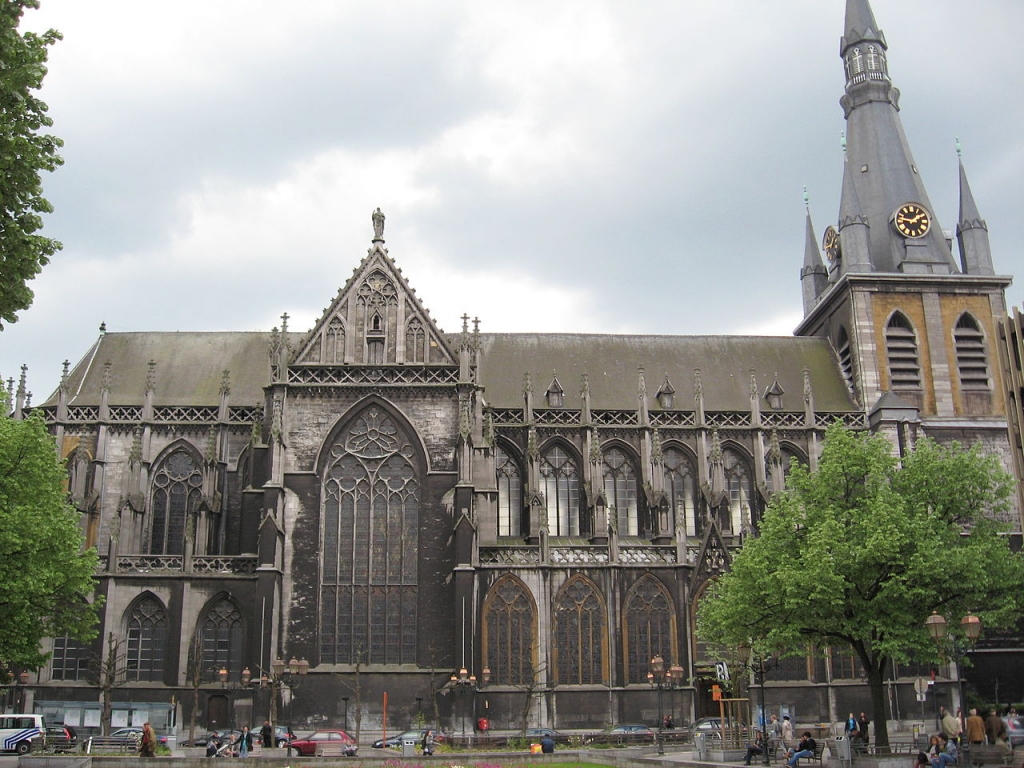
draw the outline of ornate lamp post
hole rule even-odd
[[[950,636],[950,657],[953,662],[958,688],[961,710],[966,714],[966,706],[960,662],[973,647],[980,636],[982,629],[982,623],[980,618],[969,611],[959,622],[963,637],[967,641],[966,645],[961,644],[956,636]],[[947,635],[948,623],[945,617],[934,611],[925,621],[925,626],[935,642],[942,658],[947,658],[946,650],[943,641]]]
[[[658,720],[657,743],[659,755],[664,755],[664,722],[663,695],[665,690],[672,690],[683,683],[684,670],[678,665],[672,665],[666,668],[665,659],[658,653],[651,659],[650,670],[647,675],[647,679],[652,688],[656,687],[658,691]]]
[[[477,688],[477,679],[475,675],[470,675],[466,667],[461,667],[457,674],[453,673],[449,682],[455,692],[461,696],[460,692],[464,691],[466,695]],[[462,739],[466,740],[466,718],[465,705],[463,705],[462,719]]]

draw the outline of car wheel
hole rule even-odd
[[[31,746],[30,742],[26,741],[20,741],[16,746],[16,750],[15,750],[18,755],[23,755],[28,754],[31,750]]]

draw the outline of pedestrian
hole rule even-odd
[[[985,737],[985,724],[975,708],[971,708],[966,723],[966,737],[971,745],[980,745],[984,743]]]
[[[249,727],[247,725],[243,726],[241,734],[239,738],[239,755],[242,759],[248,757],[253,745],[253,737]]]
[[[549,733],[542,736],[540,741],[542,753],[550,754],[555,752],[556,743],[553,737]]]
[[[960,727],[957,718],[949,711],[945,709],[941,722],[941,731],[950,739],[956,741],[960,734]]]
[[[858,719],[858,735],[863,745],[867,748],[869,741],[869,728],[870,722],[865,713],[861,712]]]
[[[270,720],[266,720],[261,728],[260,734],[261,744],[263,748],[272,748],[274,739],[274,730],[269,721]]]
[[[794,737],[793,726],[789,716],[784,714],[782,725],[782,744],[786,750],[790,750],[794,744]]]
[[[427,729],[423,736],[421,743],[423,755],[425,756],[429,756],[433,755],[435,749],[436,743],[432,729]]]
[[[140,757],[155,757],[155,752],[156,735],[153,730],[150,722],[144,722],[140,744]]]

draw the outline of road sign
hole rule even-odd
[[[715,663],[717,679],[721,681],[726,682],[730,680],[729,672],[727,662],[723,661],[719,661]]]

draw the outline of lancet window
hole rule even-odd
[[[167,653],[167,614],[160,602],[147,595],[133,605],[126,616],[126,642],[125,676],[128,681],[158,681],[162,679],[163,671],[163,661]]]
[[[149,554],[183,555],[186,526],[191,516],[197,514],[201,499],[202,473],[198,462],[189,451],[182,447],[174,450],[163,459],[153,473],[151,514],[149,524]]]
[[[505,577],[498,581],[489,591],[484,607],[484,646],[486,654],[485,663],[491,670],[491,678],[494,683],[509,685],[530,685],[534,683],[534,666],[533,653],[536,619],[535,605],[522,582],[513,577]]]
[[[664,486],[675,520],[669,522],[677,527],[684,527],[687,536],[696,536],[695,510],[696,506],[696,484],[694,480],[695,474],[692,463],[683,451],[673,448],[668,448],[663,451]]]
[[[522,532],[521,522],[522,512],[521,479],[520,467],[511,456],[499,446],[495,448],[496,477],[498,493],[497,523],[499,536],[519,536]]]
[[[546,519],[549,534],[555,536],[581,536],[579,506],[579,471],[575,462],[562,447],[556,446],[545,453],[540,464],[540,482],[546,505]]]
[[[421,495],[421,474],[411,439],[392,416],[379,406],[371,406],[358,415],[328,448],[329,459],[322,472],[323,568],[321,579],[320,662],[327,663],[399,664],[416,662],[418,533]]]
[[[222,597],[208,607],[200,621],[201,653],[201,672],[203,679],[216,680],[220,670],[227,669],[230,681],[240,681],[243,665],[242,661],[244,654],[244,630],[241,613],[237,605],[230,598]]]
[[[733,449],[725,448],[723,452],[723,459],[726,487],[728,494],[728,520],[723,521],[727,529],[735,533],[742,532],[751,519],[751,506],[753,494],[753,489],[750,471],[746,459]]]
[[[617,517],[618,531],[620,535],[637,536],[641,534],[638,513],[637,479],[635,469],[624,452],[616,447],[604,451],[602,469],[604,489],[609,506],[613,508]]]
[[[626,646],[625,651],[626,659],[627,683],[644,683],[653,657],[659,654],[666,660],[676,659],[674,640],[675,635],[673,603],[665,587],[653,576],[643,576],[631,589],[625,602]]]
[[[582,577],[574,577],[562,588],[556,597],[554,611],[554,637],[556,648],[555,678],[558,684],[600,684],[605,680],[606,650],[607,644],[605,632],[606,620],[603,602],[593,583]]]

